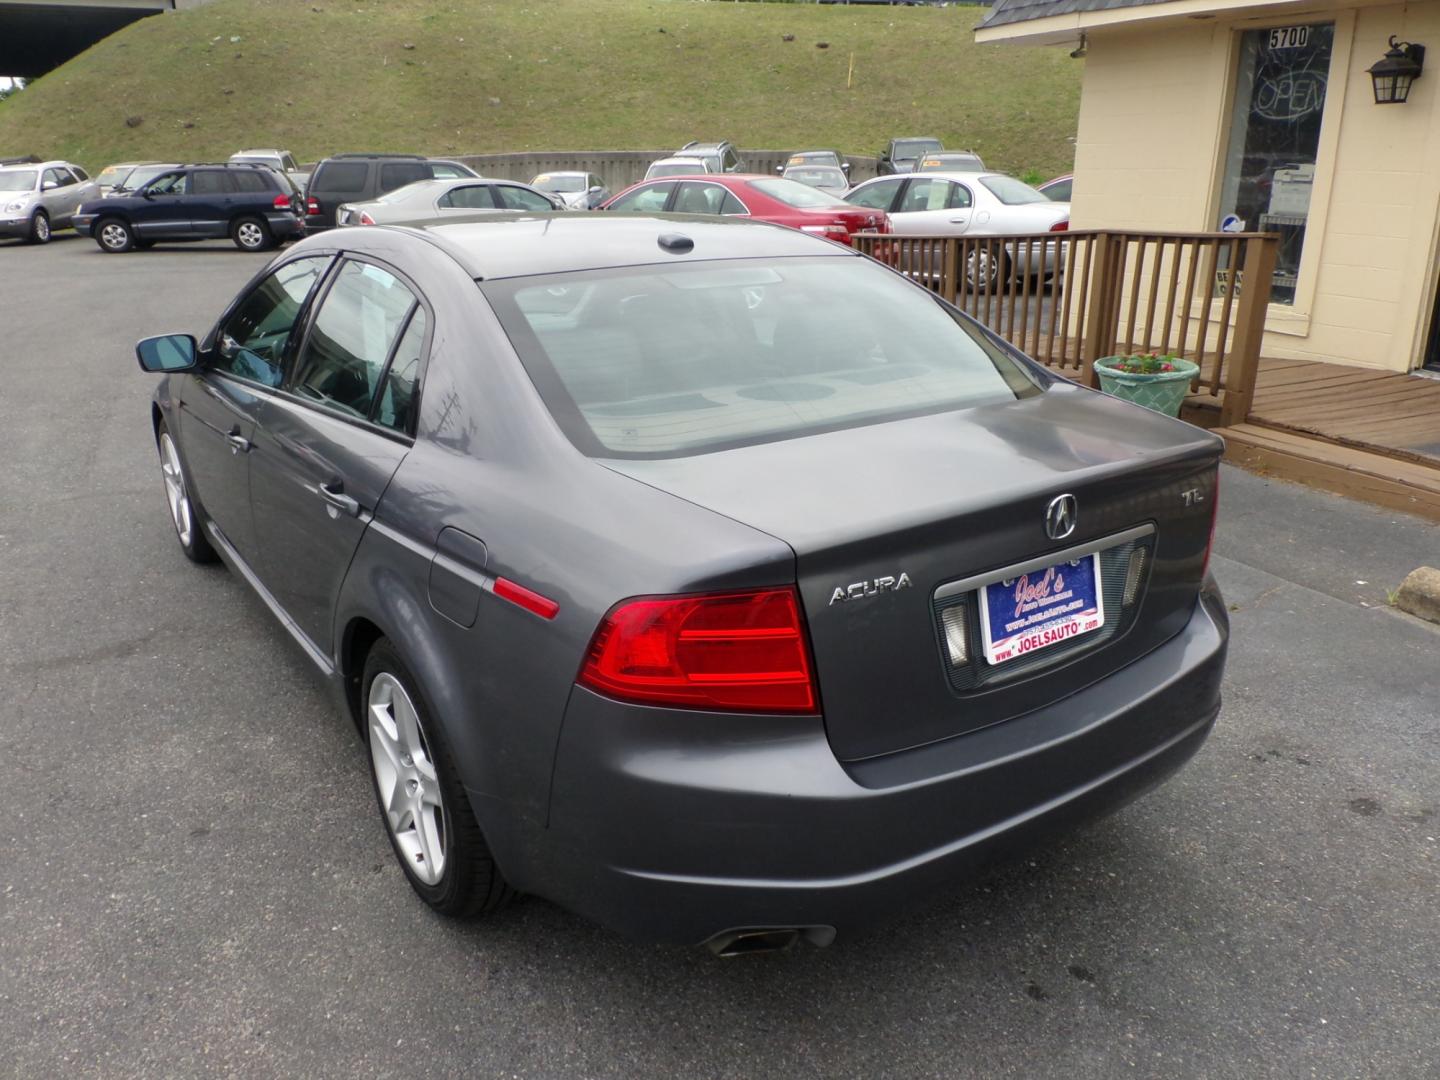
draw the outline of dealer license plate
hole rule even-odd
[[[999,664],[1074,640],[1098,629],[1105,623],[1099,554],[1095,553],[981,588],[981,626],[985,658],[991,665]]]

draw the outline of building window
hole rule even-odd
[[[1234,106],[1221,197],[1222,226],[1238,230],[1273,231],[1282,237],[1270,298],[1272,303],[1293,304],[1310,206],[1334,37],[1333,23],[1250,30],[1242,35]]]

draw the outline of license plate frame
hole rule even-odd
[[[983,652],[986,663],[995,666],[1040,653],[1055,646],[1073,642],[1102,628],[1105,620],[1103,582],[1099,550],[1070,560],[1062,560],[1031,572],[980,586],[979,607]]]

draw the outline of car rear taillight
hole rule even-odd
[[[1064,232],[1069,230],[1070,223],[1068,219],[1057,222],[1049,228],[1049,232]]]
[[[607,614],[594,635],[578,679],[580,685],[610,697],[633,703],[709,710],[778,713],[814,713],[819,705],[798,593],[792,586],[782,588],[673,597],[648,597],[622,602]]]
[[[317,199],[309,196],[306,200],[306,213],[312,215],[319,215],[321,212],[321,208]]]
[[[374,219],[367,212],[361,211],[358,216],[357,223],[361,225],[375,225],[376,223]]]
[[[272,203],[272,207],[277,210],[288,210],[292,209],[291,195],[283,194],[276,195]]]

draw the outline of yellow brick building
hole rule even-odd
[[[1261,229],[1281,234],[1281,253],[1271,290],[1263,355],[1329,361],[1400,372],[1440,365],[1440,320],[1436,320],[1440,234],[1440,0],[1414,0],[1407,4],[1284,0],[998,0],[976,31],[977,41],[1074,49],[1085,67],[1076,151],[1072,225],[1167,230]],[[1378,104],[1369,69],[1387,56],[1392,35],[1403,43],[1434,46],[1433,71],[1423,68],[1404,103]]]

